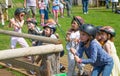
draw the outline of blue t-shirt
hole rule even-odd
[[[54,10],[59,10],[59,6],[60,2],[59,0],[56,0],[52,3],[54,4],[58,4],[54,6],[52,6],[53,11]]]
[[[89,59],[82,59],[82,63],[87,64],[91,64],[93,66],[102,66],[106,64],[110,64],[111,63],[113,59],[112,58],[102,47],[97,41],[98,40],[92,40],[88,48],[85,47],[81,41],[78,51],[78,53],[77,53],[80,58],[82,58],[83,54],[84,51],[85,53],[88,58]]]

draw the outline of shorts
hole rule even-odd
[[[36,15],[36,6],[27,6],[27,9],[30,9],[32,13],[32,14]]]
[[[25,47],[29,47],[29,46],[24,38],[20,37],[11,37],[11,49],[17,48],[16,47],[17,42],[18,43],[24,48]]]
[[[57,13],[60,11],[58,10],[52,10],[52,12]]]
[[[45,14],[45,10],[44,9],[40,9],[39,12],[41,14]]]
[[[60,4],[60,8],[64,8],[64,6],[61,2]]]

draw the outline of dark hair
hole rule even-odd
[[[46,28],[50,28],[53,33],[55,33],[57,29],[56,26],[46,26],[42,27],[45,29]]]
[[[36,25],[37,25],[37,21],[33,18],[28,18],[26,21],[26,23],[32,23]]]

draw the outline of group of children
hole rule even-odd
[[[56,32],[56,23],[53,19],[49,19],[46,24],[47,25],[43,27],[43,30],[41,30],[41,29],[37,27],[37,21],[33,18],[28,18],[26,19],[28,20],[24,21],[25,12],[26,13],[24,9],[22,8],[17,8],[14,13],[14,18],[10,19],[9,27],[13,28],[13,31],[20,33],[22,33],[22,28],[24,24],[24,22],[26,22],[28,29],[28,34],[30,34],[42,36],[48,37],[56,39],[60,37],[59,36]],[[19,43],[23,48],[25,47],[29,47],[28,43],[26,41],[23,37],[19,37],[11,36],[11,49],[15,49],[16,48],[16,44]],[[42,56],[38,56],[38,57],[35,61],[35,57],[31,56],[29,56],[26,58],[32,62],[32,63],[36,63],[38,64],[41,58],[40,57]],[[32,43],[32,46],[38,46],[43,45],[42,42],[43,41],[39,41],[37,40],[31,39]],[[65,69],[64,66],[60,65],[59,68],[64,70]],[[51,57],[52,60],[56,60],[55,59]],[[53,65],[51,64],[51,66],[55,66]],[[63,53],[62,51],[61,53]],[[33,74],[33,71],[32,72]]]
[[[76,75],[75,71],[75,67],[77,64],[79,72],[79,74],[80,76],[83,75],[88,76],[87,73],[85,75],[84,70],[84,65],[87,64],[91,64],[93,67],[91,72],[91,76],[101,76],[99,75],[106,76],[119,76],[120,74],[120,63],[118,55],[117,57],[116,49],[114,44],[113,39],[114,38],[116,34],[114,29],[110,26],[99,26],[95,27],[94,25],[89,24],[85,24],[83,18],[79,17],[81,16],[78,16],[74,17],[71,23],[71,27],[68,31],[66,35],[66,37],[67,43],[66,48],[68,51],[68,71],[67,76],[72,76]],[[83,54],[84,52],[87,57],[86,59]]]
[[[86,64],[90,64],[93,66],[91,74],[91,76],[97,76],[101,74],[103,75],[101,76],[119,76],[120,74],[120,62],[116,52],[116,49],[113,40],[116,34],[114,29],[110,26],[100,26],[96,27],[93,25],[89,24],[85,24],[84,20],[83,18],[79,16],[74,16],[71,22],[71,27],[68,31],[66,35],[66,39],[67,43],[66,48],[68,51],[68,76],[71,76],[76,75],[75,68],[75,66],[77,66],[79,70],[80,73],[78,74],[83,75],[84,73],[84,65]],[[42,31],[37,27],[37,21],[33,18],[28,18],[26,21],[26,22],[28,26],[28,33],[31,34],[44,36],[54,38],[59,38],[58,34],[56,34],[56,22],[52,19],[47,20],[47,22]],[[22,28],[24,24],[25,20],[24,22],[25,10],[22,8],[17,8],[14,13],[14,18],[10,19],[9,27],[13,27],[13,31],[21,33],[22,32]],[[29,47],[29,46],[25,40],[25,38],[12,36],[11,39],[11,48],[14,49],[16,48],[17,41],[23,47]],[[42,42],[40,41],[32,40],[32,45],[35,46],[42,45]],[[83,53],[85,53],[87,57],[87,59],[84,58]],[[38,62],[36,61],[38,64],[39,60],[38,59]],[[55,65],[50,65],[53,66]]]

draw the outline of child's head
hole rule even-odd
[[[113,36],[114,38],[116,34],[114,29],[110,26],[105,26],[101,28],[102,37],[102,41],[104,41],[104,42],[108,40],[112,40],[113,38]]]
[[[37,21],[33,18],[28,18],[26,22],[28,26],[28,29],[35,29],[33,28],[37,25]]]
[[[97,29],[96,33],[96,37],[95,37],[100,43],[101,39],[101,33],[100,28],[101,30],[102,26],[97,26],[96,29]]]
[[[74,30],[78,30],[81,25],[85,23],[84,22],[83,18],[79,16],[75,16],[74,18],[73,16],[73,19],[71,23],[73,31]]]
[[[56,31],[56,26],[44,26],[43,29],[44,27],[44,32],[45,36],[50,37],[50,35],[55,33]]]
[[[17,8],[14,13],[15,17],[19,20],[20,20],[20,21],[24,19],[25,13],[25,12],[24,8]]]
[[[96,29],[93,25],[89,24],[83,24],[80,28],[80,38],[81,42],[87,43],[95,38],[96,34]]]
[[[46,26],[50,25],[51,26],[55,26],[56,24],[56,22],[52,19],[48,19],[46,25]]]

